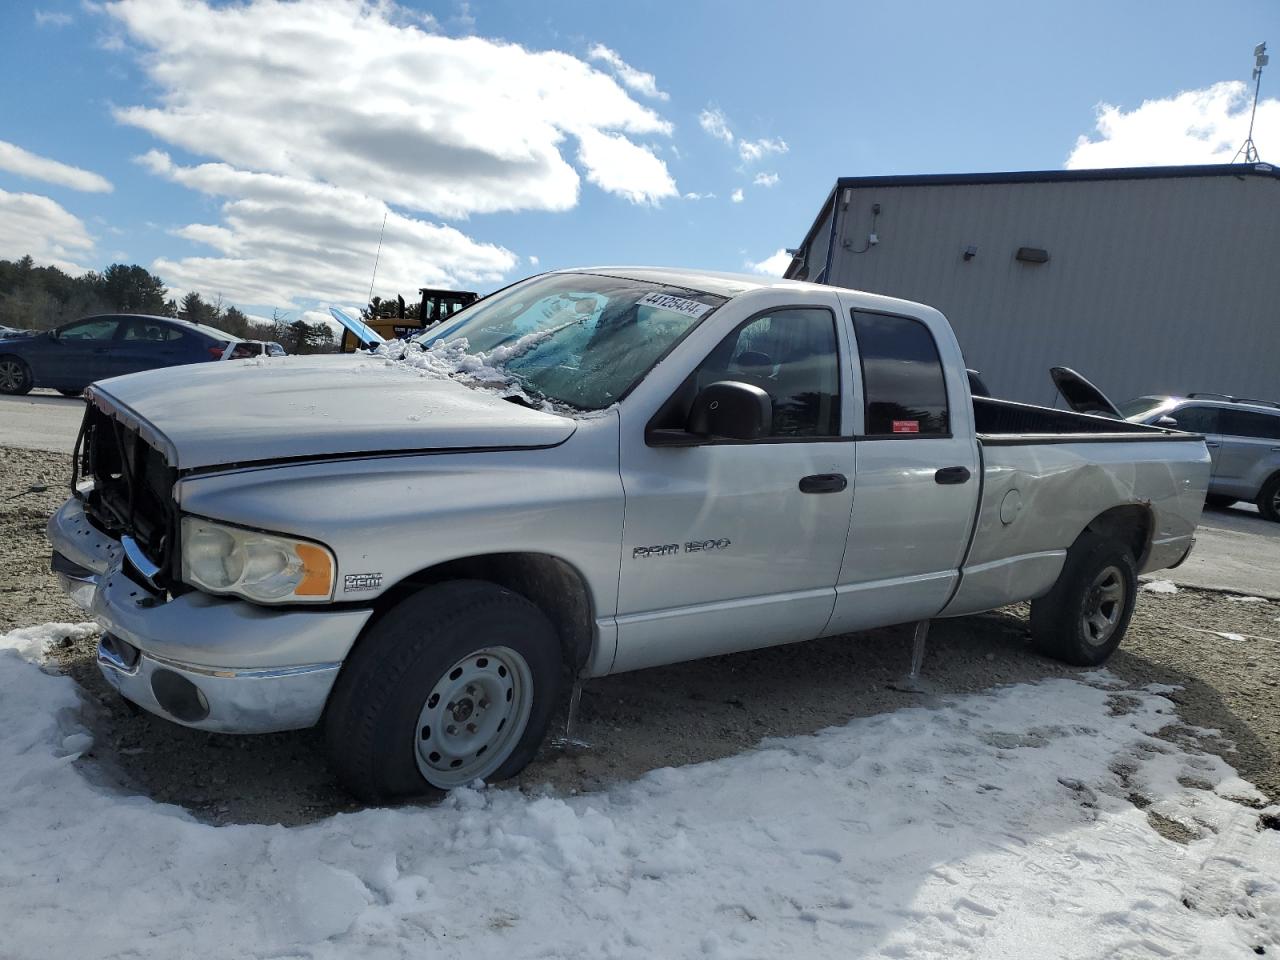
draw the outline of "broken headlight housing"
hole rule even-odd
[[[323,545],[287,536],[260,532],[188,516],[181,520],[181,566],[183,582],[212,594],[233,594],[258,603],[326,602],[332,598],[336,573],[336,563],[332,553]]]

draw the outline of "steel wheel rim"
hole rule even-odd
[[[1118,565],[1108,565],[1097,575],[1086,594],[1081,623],[1084,639],[1093,646],[1100,646],[1109,641],[1116,631],[1124,608],[1126,597],[1125,579]]]
[[[527,727],[533,700],[533,678],[526,660],[512,648],[501,646],[471,652],[445,671],[425,699],[414,734],[415,758],[422,776],[433,785],[447,790],[490,776],[506,761]]]
[[[1280,486],[1278,486],[1272,497],[1272,509],[1278,514],[1280,514]]]
[[[0,389],[7,390],[15,390],[23,383],[22,370],[17,361],[0,361]]]

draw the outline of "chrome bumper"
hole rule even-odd
[[[367,610],[278,610],[194,592],[169,600],[128,577],[120,544],[98,531],[85,518],[79,502],[72,498],[51,518],[47,532],[55,551],[53,567],[69,597],[92,615],[105,631],[98,650],[98,664],[106,680],[125,697],[149,711],[186,726],[225,733],[263,733],[313,726],[319,719],[342,662],[371,613]]]

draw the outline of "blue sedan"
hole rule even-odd
[[[34,387],[49,387],[70,396],[79,394],[88,384],[98,380],[161,367],[255,355],[257,351],[238,338],[212,327],[169,318],[140,315],[101,315],[84,318],[45,333],[15,338],[0,338],[0,394],[26,394]]]

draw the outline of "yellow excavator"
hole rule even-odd
[[[416,317],[408,316],[404,299],[398,296],[395,301],[381,301],[379,314],[364,322],[384,340],[403,339],[417,334],[452,316],[478,299],[476,292],[422,288],[419,309]],[[366,345],[349,329],[344,329],[341,342],[341,352],[350,353]],[[390,316],[380,315],[389,308]]]

